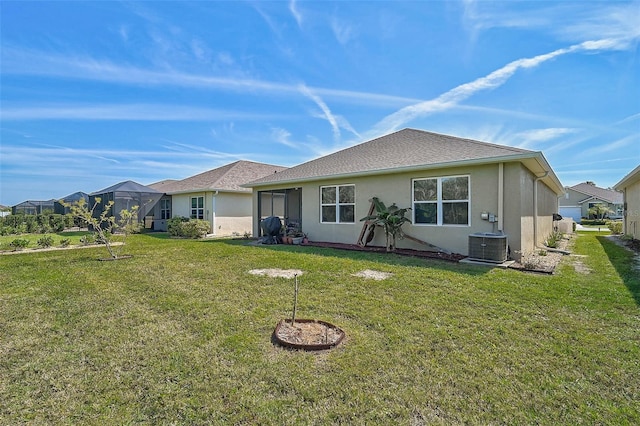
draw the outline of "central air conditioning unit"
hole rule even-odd
[[[494,233],[477,233],[469,235],[469,259],[487,262],[500,263],[507,261],[508,251],[508,244],[507,235]]]

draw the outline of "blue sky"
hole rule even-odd
[[[422,129],[543,152],[564,186],[592,180],[599,186],[610,187],[640,163],[640,2],[604,1],[551,2],[425,1],[416,2],[214,1],[185,2],[111,1],[3,1],[1,7],[0,204],[13,205],[28,199],[59,198],[77,191],[92,192],[128,179],[147,184],[167,178],[180,179],[241,159],[291,166],[405,127]]]

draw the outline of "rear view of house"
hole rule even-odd
[[[449,251],[468,255],[471,235],[483,233],[506,236],[512,257],[518,260],[523,252],[535,250],[553,231],[555,214],[558,210],[558,197],[563,194],[563,187],[541,152],[532,151],[412,129],[405,129],[267,176],[246,185],[254,189],[254,235],[259,235],[259,219],[274,215],[282,217],[286,223],[295,222],[312,241],[356,244],[364,224],[359,220],[369,214],[372,198],[376,197],[387,205],[394,203],[401,208],[410,207],[411,221],[402,228],[406,234]],[[409,239],[399,240],[399,247],[425,249],[423,245]],[[385,236],[377,232],[372,244],[384,246]]]
[[[620,219],[622,216],[622,210],[623,204],[621,192],[611,189],[601,188],[597,186],[592,182],[588,181],[570,187],[566,187],[564,196],[559,199],[559,213],[564,217],[571,217],[575,222],[580,223],[582,218],[590,218],[590,209],[597,205],[604,205],[610,212],[607,217],[613,219]]]
[[[210,232],[217,236],[229,236],[235,234],[251,233],[253,227],[252,218],[252,211],[251,190],[241,186],[250,181],[285,170],[280,166],[241,160],[180,180],[167,180],[155,183],[149,186],[165,194],[160,200],[153,213],[153,226],[155,230],[167,230],[167,219],[174,217],[182,217],[206,220],[210,223]]]

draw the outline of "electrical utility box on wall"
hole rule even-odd
[[[476,233],[469,235],[469,258],[473,260],[478,260],[487,262],[500,263],[507,261],[508,251],[508,242],[507,235],[494,233]]]

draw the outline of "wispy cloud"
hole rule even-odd
[[[613,152],[628,152],[630,157],[636,157],[640,156],[640,134],[635,133],[620,139],[585,150],[582,154],[586,156],[590,156]],[[628,147],[632,147],[632,149],[627,149]]]
[[[354,31],[353,26],[349,24],[334,16],[330,22],[331,28],[337,41],[342,45],[346,45],[350,41],[354,35]]]
[[[389,115],[374,126],[374,134],[384,134],[397,130],[415,118],[431,114],[449,109],[479,92],[494,89],[503,85],[519,70],[533,68],[565,54],[580,52],[595,52],[611,50],[616,50],[622,47],[618,40],[601,39],[601,40],[587,41],[533,57],[515,60],[501,68],[471,82],[460,85],[444,93],[436,98],[405,107]]]
[[[300,85],[300,89],[301,93],[315,102],[318,107],[322,110],[323,116],[329,123],[331,126],[335,142],[338,143],[340,140],[340,129],[336,118],[331,112],[331,111],[324,101],[318,96],[313,93],[304,85]]]
[[[297,7],[297,1],[295,0],[290,0],[289,5],[289,9],[297,23],[300,28],[302,27],[303,17]]]
[[[636,39],[640,36],[640,8],[637,1],[625,2],[566,2],[554,3],[540,2],[528,4],[525,14],[521,8],[511,8],[509,2],[491,2],[471,0],[464,0],[463,5],[462,22],[471,35],[475,40],[481,32],[496,28],[505,28],[529,30],[533,29],[542,30],[566,42],[579,42],[592,39],[607,39],[616,40],[621,48],[629,48],[629,41]]]
[[[514,142],[516,146],[524,149],[528,149],[542,143],[559,138],[560,137],[569,134],[576,133],[578,129],[566,128],[546,128],[542,129],[532,129],[516,133]]]
[[[187,73],[170,70],[154,70],[118,64],[109,61],[96,59],[84,56],[51,54],[43,51],[22,49],[6,46],[2,47],[3,75],[37,75],[53,77],[71,78],[77,80],[99,81],[104,83],[145,87],[166,86],[193,88],[208,90],[243,92],[256,96],[262,93],[283,95],[288,94],[299,94],[299,84],[277,82],[245,78],[222,77]],[[384,107],[406,105],[420,101],[420,99],[374,93],[308,86],[313,92],[321,96],[346,102]]]
[[[71,105],[65,104],[63,105],[53,105],[41,107],[5,107],[0,112],[0,117],[3,121],[46,120],[94,120],[107,121],[111,120],[128,121],[187,121],[256,120],[283,118],[282,115],[219,110],[176,105],[154,104],[121,104],[101,105],[75,104]]]

